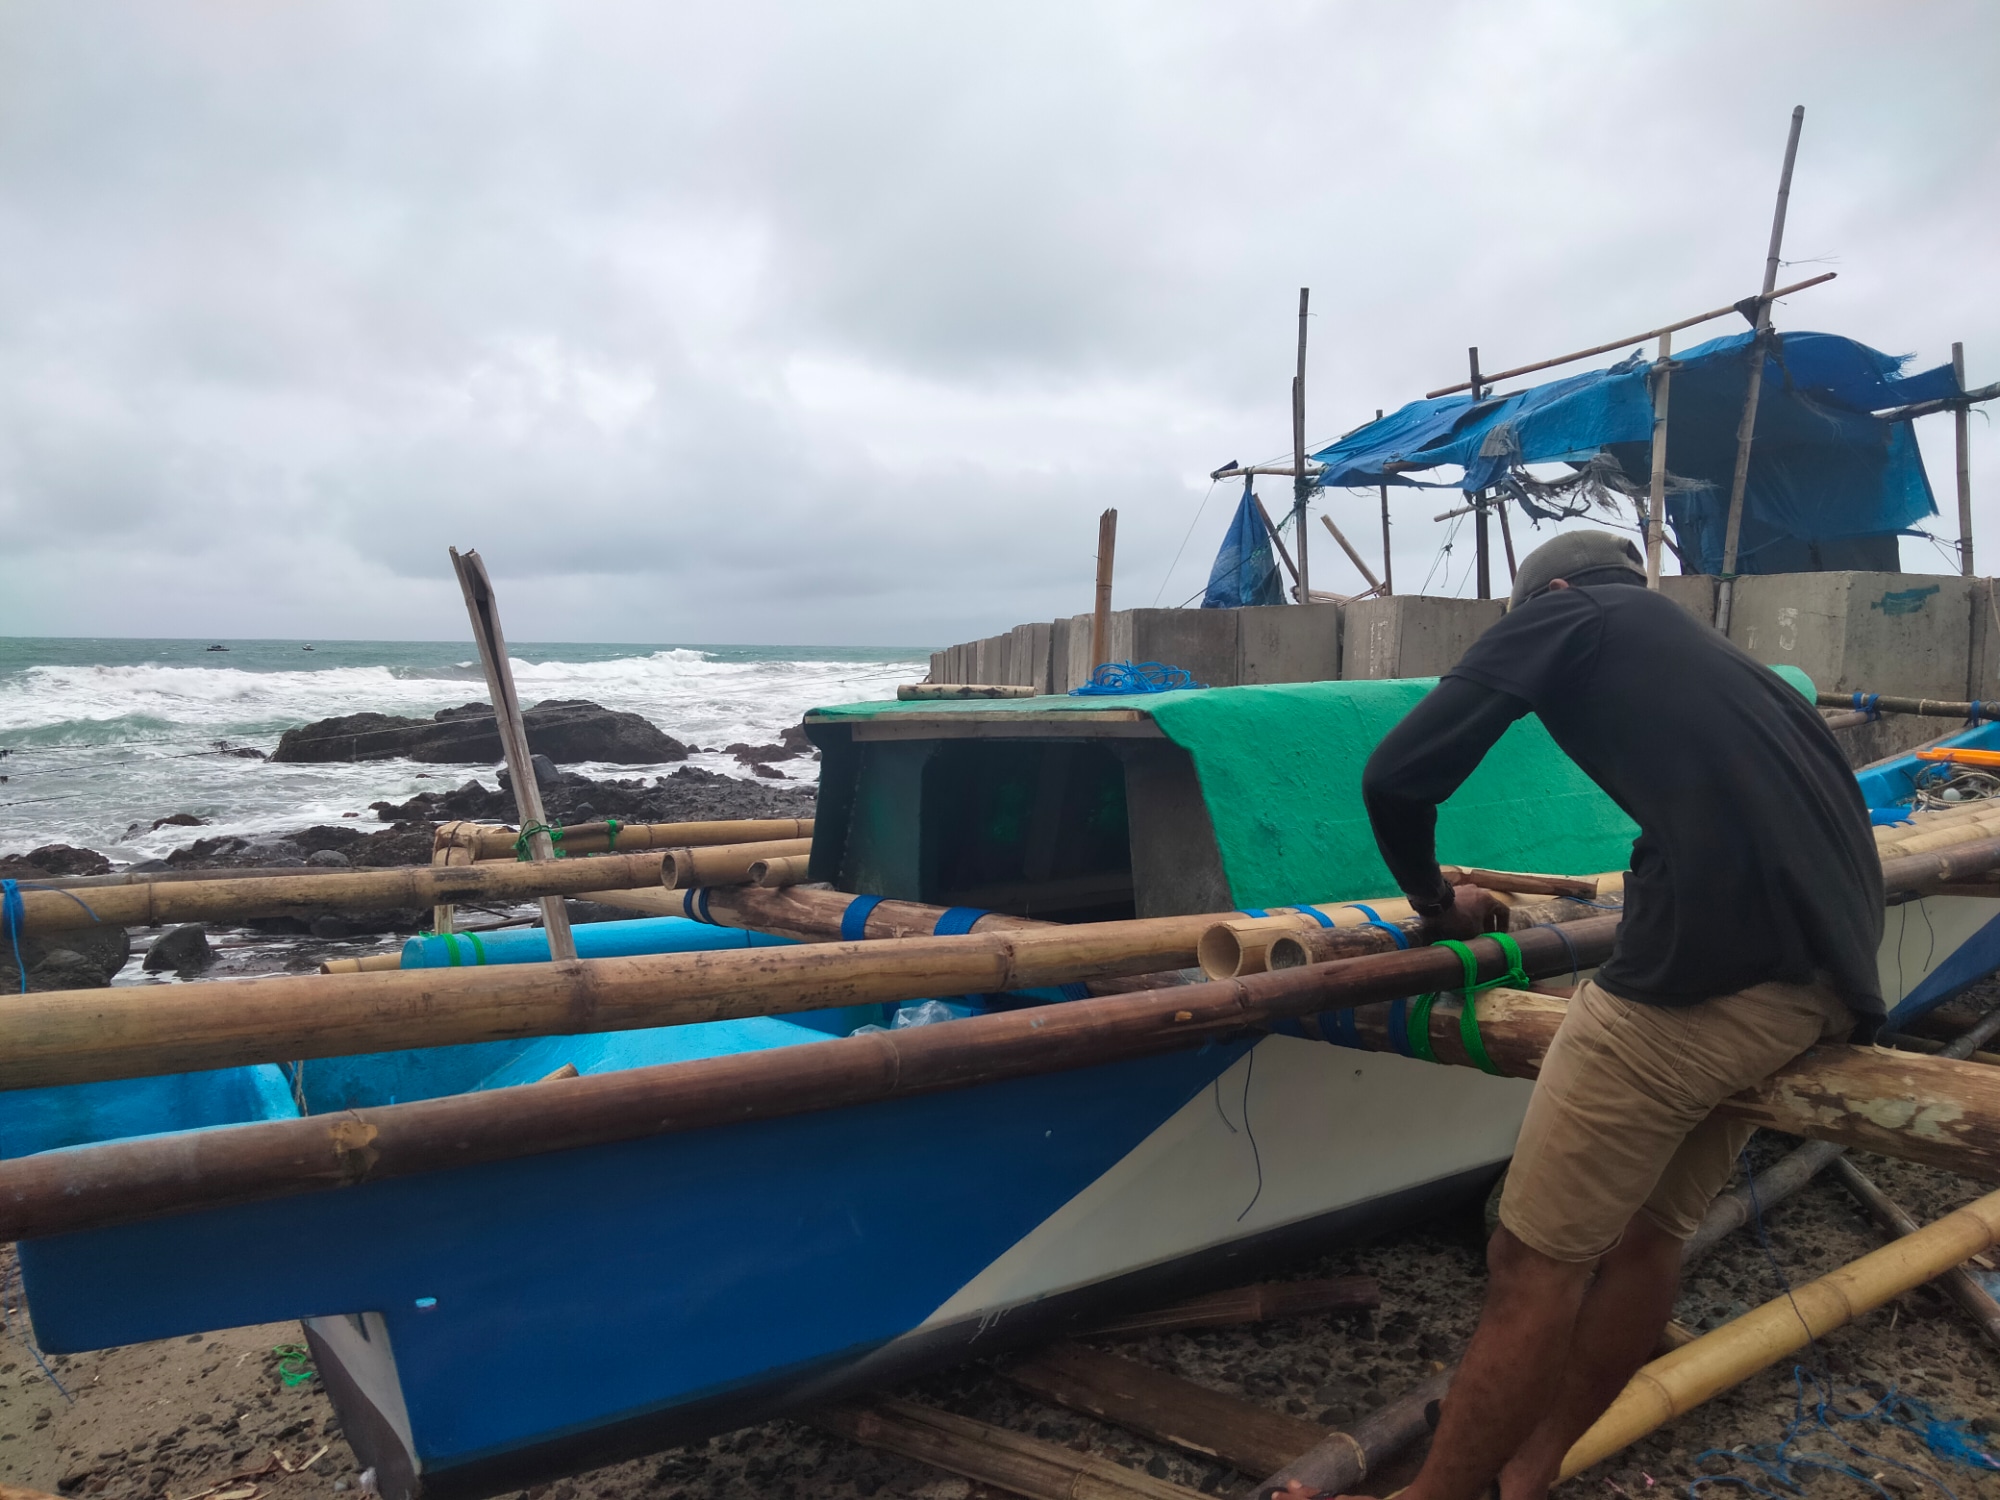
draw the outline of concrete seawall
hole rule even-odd
[[[1762,661],[1799,666],[1826,692],[1873,692],[1950,699],[2000,699],[2000,607],[1992,580],[1930,574],[1827,572],[1748,576],[1739,581],[1730,638]],[[1114,661],[1157,661],[1188,669],[1204,685],[1431,676],[1444,672],[1503,611],[1500,602],[1396,595],[1350,603],[1215,610],[1135,609],[1112,614],[1107,656]],[[1090,676],[1091,615],[1082,614],[947,648],[932,655],[929,682],[1028,685],[1046,693],[1066,693]],[[1892,715],[1838,734],[1855,764],[1891,755],[1948,731],[1951,721]],[[1713,616],[1716,580],[1697,575],[1662,579],[1663,591],[1703,619]]]

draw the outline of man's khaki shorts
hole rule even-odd
[[[1821,1040],[1845,1037],[1854,1017],[1828,986],[1770,983],[1680,1009],[1648,1006],[1621,999],[1588,980],[1578,987],[1541,1069],[1503,1191],[1499,1221],[1531,1248],[1562,1262],[1591,1262],[1615,1245],[1635,1212],[1683,1241],[1694,1233],[1711,1201],[1727,1182],[1753,1126],[1712,1114],[1719,1101],[1762,1080]]]

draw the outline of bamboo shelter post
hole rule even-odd
[[[1383,583],[1377,577],[1359,552],[1338,528],[1331,516],[1323,513],[1320,520],[1360,573],[1368,585],[1371,592],[1383,593]]]
[[[1955,440],[1956,480],[1960,537],[1959,542],[1961,572],[1964,577],[1975,577],[1969,461],[1969,403],[1961,399],[1953,408]],[[1965,390],[1965,367],[1962,341],[1952,344],[1952,364],[1955,381],[1961,393]]]
[[[1491,599],[1490,544],[1485,491],[1466,492],[1475,518],[1476,575],[1476,597],[1482,600]],[[1471,404],[1476,405],[1482,397],[1482,384],[1480,372],[1478,346],[1471,346],[1468,351],[1470,376],[1469,387]]]
[[[477,551],[471,550],[462,555],[453,547],[449,553],[462,588],[485,673],[503,753],[509,769],[522,827],[529,835],[529,848],[534,861],[549,861],[555,858],[553,843],[543,828],[544,812],[492,585]],[[563,897],[555,895],[540,897],[551,957],[556,960],[574,960],[576,953]]]
[[[1307,501],[1311,487],[1305,460],[1305,394],[1309,287],[1300,289],[1298,318],[1297,367],[1292,389],[1292,417],[1294,464],[1294,514],[1298,555],[1298,602],[1302,605],[1311,603],[1308,561]]]
[[[1793,110],[1782,169],[1761,292],[1757,304],[1743,407],[1739,423],[1724,544],[1724,550],[1715,624],[1726,635],[1730,628],[1747,474],[1769,340],[1771,311],[1795,161],[1804,113],[1802,104]]]
[[[1117,516],[1117,509],[1105,509],[1100,518],[1096,570],[1096,588],[1091,642],[1093,670],[1109,661],[1109,637]]]
[[[1507,511],[1507,501],[1504,495],[1496,499],[1494,507],[1499,522],[1504,552],[1508,566],[1510,589],[1517,572],[1517,564]]]
[[[1383,582],[1381,592],[1384,596],[1393,595],[1393,570],[1391,544],[1391,526],[1387,483],[1383,483],[1379,488],[1381,527],[1382,532]],[[1383,415],[1383,409],[1377,408],[1376,419],[1379,423]]]
[[[1653,390],[1652,456],[1646,529],[1646,587],[1656,591],[1660,588],[1667,465],[1668,418],[1671,376],[1672,332],[1664,331],[1660,335],[1652,382]]]

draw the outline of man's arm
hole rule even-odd
[[[1462,784],[1510,724],[1530,711],[1524,700],[1460,677],[1446,677],[1381,742],[1363,770],[1363,795],[1378,847],[1391,873],[1421,916],[1433,917],[1453,904],[1453,888],[1444,880],[1435,855],[1436,808]]]

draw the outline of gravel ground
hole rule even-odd
[[[288,1387],[276,1348],[299,1341],[294,1325],[269,1326],[49,1359],[45,1375],[31,1347],[10,1249],[0,1253],[0,1482],[82,1494],[194,1497],[221,1487],[211,1500],[284,1500],[351,1490],[358,1476],[316,1378]],[[1344,1250],[1295,1269],[1303,1277],[1364,1273],[1381,1278],[1383,1305],[1372,1313],[1309,1317],[1255,1327],[1106,1341],[1104,1347],[1258,1403],[1331,1426],[1391,1399],[1464,1345],[1483,1295],[1483,1221],[1470,1205],[1454,1217],[1389,1241]],[[526,1491],[524,1500],[614,1500],[628,1496],[718,1500],[894,1496],[971,1500],[967,1483],[790,1422],[772,1422]],[[1894,1389],[2000,1439],[2000,1355],[1949,1302],[1921,1288],[1820,1342],[1815,1360],[1849,1396]],[[1676,1312],[1690,1327],[1710,1328],[1799,1284],[1853,1260],[1881,1243],[1869,1220],[1830,1177],[1768,1214],[1768,1248],[1741,1232],[1691,1273]],[[1561,1495],[1637,1498],[1646,1490],[1682,1489],[1705,1476],[1760,1477],[1747,1463],[1703,1454],[1780,1440],[1794,1419],[1794,1375],[1789,1363],[1756,1376],[1561,1488]],[[971,1365],[904,1387],[898,1394],[1086,1450],[1211,1494],[1237,1493],[1246,1479],[1025,1396],[983,1365]],[[1872,1454],[1844,1456],[1881,1487],[1828,1471],[1802,1473],[1801,1493],[1822,1497],[1927,1491],[2000,1500],[2000,1477],[1948,1466],[1897,1431],[1844,1423],[1843,1435]],[[1979,1182],[1881,1158],[1856,1160],[1920,1221],[1929,1221],[1982,1194]],[[1758,1163],[1775,1158],[1789,1143],[1776,1137],[1752,1144]],[[299,1466],[324,1444],[328,1450],[302,1473],[286,1473],[273,1459]],[[1826,1453],[1837,1443],[1809,1433],[1800,1448]],[[2000,999],[1992,984],[1969,1002],[1978,1010]],[[1405,1475],[1389,1473],[1373,1488],[1383,1493]]]

